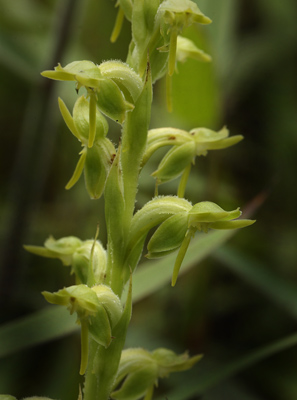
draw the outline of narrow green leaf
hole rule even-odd
[[[297,319],[297,285],[291,281],[286,280],[257,260],[230,247],[225,247],[217,249],[213,256],[241,278],[256,288],[256,289],[275,303],[282,307],[287,313]]]
[[[78,325],[75,324],[76,319],[75,315],[70,316],[68,311],[64,307],[50,306],[39,311],[31,315],[3,325],[0,330],[0,357],[3,357],[31,347],[38,344],[44,343],[50,340],[56,339],[67,335],[78,329]]]

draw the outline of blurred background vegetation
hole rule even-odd
[[[167,283],[160,291],[135,304],[127,346],[144,346],[150,350],[158,346],[169,347],[179,352],[204,353],[205,357],[193,371],[165,381],[159,387],[159,399],[250,400],[297,400],[297,348],[293,347],[260,361],[228,369],[232,360],[241,360],[255,350],[295,333],[297,316],[297,197],[296,184],[297,162],[297,4],[295,0],[197,0],[198,7],[214,21],[211,26],[190,28],[185,33],[214,58],[210,65],[190,61],[177,67],[179,72],[173,76],[174,113],[166,112],[164,82],[158,82],[154,90],[152,127],[173,126],[186,129],[202,126],[218,130],[225,124],[233,134],[244,134],[245,140],[236,146],[198,159],[188,185],[187,198],[194,202],[206,200],[218,202],[224,209],[232,209],[239,205],[257,219],[256,225],[239,232],[229,241],[179,279],[174,291]],[[105,230],[103,220],[104,200],[90,201],[84,189],[83,179],[70,191],[63,190],[78,160],[79,144],[67,131],[58,110],[57,95],[61,96],[71,110],[76,96],[74,85],[44,80],[40,75],[41,70],[51,69],[59,62],[64,65],[74,60],[89,59],[97,63],[110,58],[124,60],[130,38],[130,26],[126,21],[119,41],[112,45],[108,42],[115,18],[114,2],[107,0],[0,0],[1,180],[0,215],[0,278],[1,323],[6,324],[42,309],[47,306],[40,294],[42,290],[54,291],[73,282],[59,261],[42,259],[25,253],[22,244],[42,245],[50,233],[56,238],[72,235],[85,239],[94,237],[97,222],[100,221],[100,239],[105,243]],[[0,393],[9,393],[19,398],[36,394],[66,400],[76,398],[78,390],[79,334],[75,333],[50,342],[16,352],[11,351],[0,359]],[[145,170],[141,180],[137,206],[141,205],[152,197],[154,182],[149,174],[156,167],[157,157]],[[109,130],[116,143],[119,135],[117,127],[111,122]],[[174,183],[159,188],[161,193],[169,193],[176,189]],[[188,390],[201,379],[200,389]],[[43,327],[36,326],[37,333]]]

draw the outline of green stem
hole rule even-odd
[[[88,364],[85,377],[84,388],[84,399],[87,400],[97,399],[98,385],[98,379],[96,375],[95,376],[93,367],[94,363],[94,360],[98,350],[99,345],[93,340],[94,339],[89,338],[89,355]]]
[[[167,108],[168,112],[172,112],[172,77],[168,74],[166,74],[166,98]]]
[[[84,375],[86,371],[88,360],[88,322],[83,320],[81,320],[81,358],[80,371],[80,375]]]
[[[84,392],[84,400],[109,400],[120,360],[122,350],[125,342],[127,329],[131,318],[132,306],[132,281],[130,278],[130,284],[126,302],[121,318],[113,329],[114,338],[108,348],[98,345],[94,340],[90,338],[89,345],[89,355],[88,366],[85,379]]]

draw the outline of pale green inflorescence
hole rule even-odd
[[[181,36],[183,29],[193,24],[208,24],[212,21],[191,0],[118,0],[116,4],[119,10],[111,40],[115,41],[119,34],[124,17],[131,22],[132,38],[125,63],[119,60],[105,61],[98,65],[90,61],[75,61],[63,67],[59,64],[53,71],[44,71],[41,75],[51,79],[74,82],[77,92],[83,89],[75,103],[71,114],[63,100],[59,99],[59,107],[66,125],[82,146],[80,157],[74,172],[65,188],[70,189],[84,172],[86,188],[91,198],[98,199],[104,194],[107,241],[106,250],[98,240],[82,240],[72,236],[56,240],[51,237],[45,241],[44,246],[26,246],[27,250],[40,256],[60,259],[64,265],[71,266],[71,271],[75,276],[76,284],[52,293],[44,291],[43,295],[49,303],[66,306],[71,313],[77,313],[77,321],[81,326],[81,360],[80,373],[86,375],[83,393],[79,393],[79,399],[92,400],[125,400],[152,399],[154,388],[159,379],[167,376],[173,372],[187,370],[200,360],[201,356],[189,357],[187,353],[180,355],[163,348],[150,352],[143,349],[128,349],[123,351],[127,328],[131,317],[132,297],[132,275],[138,265],[149,230],[156,228],[147,245],[147,258],[161,257],[178,250],[172,278],[172,286],[175,282],[189,243],[197,230],[207,233],[211,229],[235,229],[252,225],[254,221],[239,218],[241,214],[240,210],[226,211],[216,204],[208,201],[203,201],[193,205],[183,197],[190,169],[197,156],[206,155],[208,151],[227,148],[242,140],[242,135],[230,136],[226,127],[217,132],[206,128],[197,128],[187,131],[170,127],[149,130],[152,96],[152,84],[163,76],[167,76],[168,108],[171,109],[170,90],[171,77],[176,69],[176,64],[191,58],[207,63],[212,59],[190,40]],[[140,171],[156,150],[165,146],[171,147],[162,159],[153,175],[158,185],[181,176],[177,196],[156,196],[135,213],[134,209]],[[108,137],[108,123],[106,117],[115,121],[121,126],[121,136],[118,146],[114,145]],[[129,289],[124,308],[120,298],[128,281]]]

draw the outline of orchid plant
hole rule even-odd
[[[132,305],[133,274],[140,260],[149,232],[156,228],[147,245],[147,258],[163,257],[172,252],[177,251],[176,263],[173,267],[172,286],[176,284],[179,271],[188,246],[196,231],[206,232],[211,229],[236,229],[251,225],[254,221],[239,218],[241,214],[240,210],[226,211],[213,202],[203,201],[193,205],[184,198],[186,187],[192,164],[198,156],[206,156],[207,152],[232,146],[242,140],[242,136],[229,136],[229,132],[225,126],[218,132],[200,127],[187,131],[170,127],[164,127],[149,130],[150,123],[153,83],[166,76],[168,109],[171,109],[171,78],[179,61],[184,61],[189,57],[205,62],[211,59],[190,40],[181,36],[184,28],[194,24],[208,24],[212,21],[203,14],[194,2],[189,0],[117,0],[118,13],[111,40],[116,41],[124,18],[131,22],[132,36],[126,61],[115,60],[102,62],[99,66],[90,61],[75,61],[63,67],[59,64],[54,70],[44,71],[41,75],[50,79],[75,82],[78,97],[71,112],[59,97],[59,107],[63,118],[70,131],[81,144],[82,148],[76,168],[65,189],[70,189],[80,178],[83,171],[86,189],[91,199],[105,198],[105,221],[107,229],[107,245],[105,249],[98,239],[98,228],[95,240],[84,240],[71,236],[56,240],[50,236],[42,246],[26,246],[27,250],[40,256],[60,259],[63,264],[71,267],[71,273],[75,275],[75,285],[51,293],[46,291],[42,294],[49,303],[66,306],[71,314],[76,313],[81,330],[81,361],[79,373],[85,376],[83,387],[79,390],[79,399],[90,400],[151,400],[158,380],[174,372],[187,370],[200,360],[201,355],[190,357],[187,352],[179,356],[169,349],[161,348],[151,352],[141,348],[123,349],[131,315]],[[166,145],[169,149],[152,175],[157,180],[154,198],[135,213],[135,204],[140,171],[158,149]],[[158,186],[163,183],[180,178],[176,195],[158,196]],[[115,121],[121,131],[119,143],[115,144],[108,138],[108,119]]]

